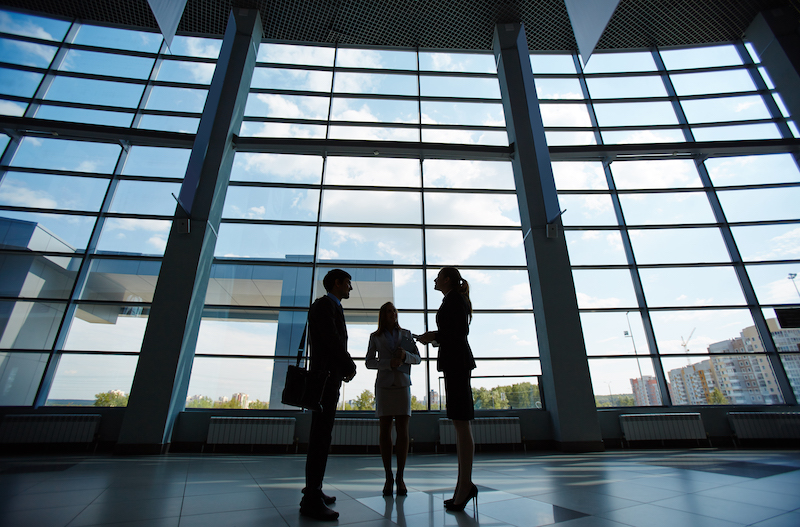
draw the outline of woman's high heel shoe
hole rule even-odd
[[[408,493],[407,488],[403,481],[399,480],[395,483],[397,483],[397,495],[400,496],[406,496]]]
[[[393,492],[394,481],[389,479],[387,479],[384,486],[383,491],[383,495],[386,496],[392,496]]]
[[[477,505],[478,488],[473,484],[471,489],[469,493],[464,501],[460,503],[455,502],[454,500],[449,502],[445,501],[445,506],[446,510],[451,511],[463,511],[465,507],[470,500],[475,499],[475,505]]]

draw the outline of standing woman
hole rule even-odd
[[[409,331],[401,328],[398,323],[398,312],[390,301],[380,307],[377,331],[370,335],[366,359],[366,368],[378,370],[375,387],[376,393],[376,414],[380,422],[379,444],[386,477],[383,493],[386,496],[392,496],[395,479],[392,474],[391,462],[392,454],[392,424],[395,420],[397,432],[397,467],[396,482],[398,495],[407,495],[407,489],[403,478],[409,443],[408,425],[411,412],[410,375],[410,364],[420,364],[420,355]]]
[[[474,443],[470,422],[474,417],[473,396],[470,382],[471,370],[475,368],[475,363],[467,337],[472,316],[472,306],[469,296],[469,284],[455,267],[446,267],[441,269],[435,281],[435,289],[441,291],[444,297],[436,316],[437,331],[428,331],[417,338],[424,344],[438,342],[439,346],[437,369],[443,373],[447,398],[447,417],[452,420],[456,431],[456,442],[458,465],[458,476],[456,488],[452,499],[444,501],[447,510],[462,510],[471,499],[477,499],[478,490],[471,480],[474,454]]]

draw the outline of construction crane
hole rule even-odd
[[[684,341],[683,337],[681,335],[681,346],[683,347],[684,353],[688,355],[689,351],[688,344],[692,337],[696,329],[696,327],[695,326],[690,333],[688,338]],[[691,362],[689,357],[687,357],[687,365],[690,365]]]

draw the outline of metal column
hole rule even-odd
[[[129,400],[116,449],[121,453],[161,453],[169,442],[176,417],[184,408],[188,385],[224,201],[234,156],[233,136],[240,128],[262,33],[260,14],[254,9],[233,7],[183,183],[158,280]]]
[[[543,376],[545,380],[543,388],[548,410],[552,416],[553,436],[560,449],[567,451],[589,451],[604,450],[592,388],[575,291],[560,214],[558,199],[526,42],[524,27],[520,22],[496,25],[493,43],[509,140],[514,147],[512,163],[519,205]]]

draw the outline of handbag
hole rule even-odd
[[[325,371],[312,371],[300,366],[305,346],[306,329],[304,328],[297,354],[297,360],[296,365],[288,365],[281,402],[286,405],[299,407],[321,412],[322,408],[320,402],[329,372]]]

